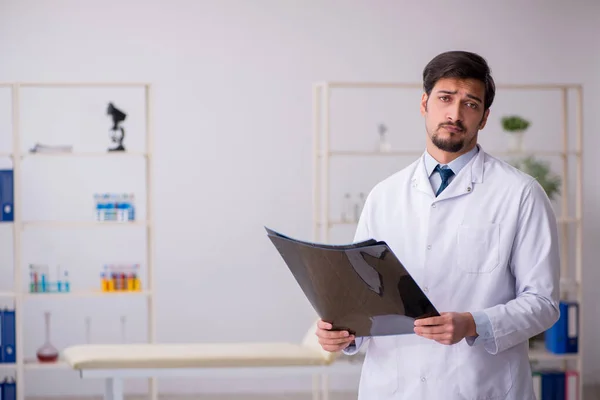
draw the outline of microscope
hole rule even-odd
[[[110,134],[112,142],[117,143],[117,147],[113,148],[109,148],[108,151],[126,151],[123,145],[123,141],[125,136],[125,129],[119,124],[126,119],[126,114],[114,106],[112,102],[108,104],[107,115],[110,115],[112,117],[113,125],[111,129],[111,134]]]

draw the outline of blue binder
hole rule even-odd
[[[579,321],[579,307],[578,303],[574,302],[567,302],[567,314],[568,318],[567,327],[567,334],[566,353],[578,353],[578,343]]]
[[[13,174],[13,170],[0,170],[0,222],[8,222],[14,220],[14,195]]]
[[[2,351],[1,359],[3,363],[16,363],[16,335],[15,312],[14,310],[4,310],[1,315],[0,334],[1,335]]]
[[[579,311],[577,302],[570,302],[562,301],[559,305],[560,315],[559,319],[550,329],[545,332],[545,346],[548,351],[556,354],[573,353],[578,352]]]
[[[2,385],[1,391],[2,395],[0,398],[3,400],[15,400],[17,399],[16,392],[16,383],[15,381],[12,377],[10,381],[6,379],[4,381]]]
[[[550,370],[541,372],[541,400],[565,400],[566,390],[565,372],[561,371],[552,371]]]

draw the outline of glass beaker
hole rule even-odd
[[[57,361],[59,354],[58,350],[51,344],[50,339],[50,312],[45,312],[45,343],[38,349],[36,354],[39,361],[44,363]]]

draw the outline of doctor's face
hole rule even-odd
[[[476,145],[478,131],[484,127],[489,113],[489,109],[484,112],[484,103],[485,88],[483,82],[473,79],[444,78],[439,80],[433,88],[429,96],[424,92],[421,103],[421,112],[425,119],[426,129],[428,138],[436,147],[445,152],[458,153],[467,152]]]

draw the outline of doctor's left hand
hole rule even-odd
[[[471,313],[442,312],[439,316],[420,319],[416,320],[414,330],[417,335],[434,340],[439,343],[448,345],[455,344],[459,342],[466,337],[473,337],[477,336],[475,323]]]

